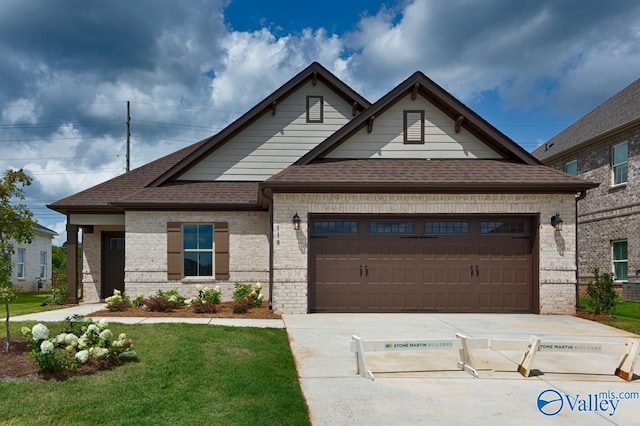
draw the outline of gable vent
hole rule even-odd
[[[404,144],[417,144],[424,143],[424,110],[418,111],[404,111]]]
[[[307,114],[306,121],[309,123],[323,123],[323,96],[307,96]]]

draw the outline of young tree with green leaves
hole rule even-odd
[[[32,213],[25,204],[21,203],[25,198],[24,188],[32,183],[32,178],[21,169],[19,170],[6,170],[0,180],[0,301],[4,301],[6,312],[6,353],[10,350],[9,309],[9,302],[17,296],[11,281],[11,275],[12,269],[11,256],[14,252],[14,243],[30,243],[33,239],[33,229],[35,225]]]

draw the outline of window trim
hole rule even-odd
[[[614,240],[611,243],[611,251],[612,267],[615,279],[615,281],[626,282],[628,281],[628,240],[624,239]],[[626,246],[627,256],[625,259],[615,259],[615,243],[625,243]],[[621,279],[618,278],[616,272],[616,264],[623,264],[627,265],[625,269],[627,273],[625,278]]]
[[[320,95],[306,95],[306,123],[323,123],[324,113],[324,97]],[[320,109],[320,119],[313,119],[310,117],[311,105],[311,99],[319,99]]]
[[[565,173],[566,173],[573,176],[577,176],[578,174],[578,161],[577,159],[565,163],[564,168]],[[573,173],[571,173],[567,170],[569,165],[572,165],[575,164],[575,174]]]
[[[611,146],[611,186],[614,187],[625,186],[628,182],[628,176],[629,148],[628,141],[625,141]],[[626,147],[626,158],[624,162],[618,163],[614,163],[615,158],[614,149],[623,145],[627,146]],[[624,166],[626,170],[626,176],[625,180],[617,183],[615,182],[616,176],[616,169],[621,167]]]
[[[182,255],[183,260],[182,265],[182,273],[183,277],[211,277],[215,276],[215,226],[211,223],[191,223],[187,222],[182,224],[182,242],[183,246]],[[185,227],[189,226],[195,226],[199,236],[200,232],[200,227],[211,226],[211,247],[201,247],[198,244],[198,248],[185,248],[184,243]],[[212,265],[211,266],[211,275],[200,275],[200,262],[197,263],[197,275],[187,275],[185,269],[184,262],[185,262],[187,253],[195,253],[199,255],[201,253],[209,253],[211,256]]]
[[[403,110],[403,140],[404,144],[425,144],[425,110]],[[420,121],[421,125],[420,132],[420,140],[413,139],[409,139],[408,130],[408,120],[409,114],[420,114]]]

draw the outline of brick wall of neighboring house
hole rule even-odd
[[[15,287],[22,291],[38,291],[37,282],[40,275],[40,253],[45,251],[47,266],[45,269],[45,276],[42,280],[43,284],[42,292],[48,290],[47,286],[51,283],[52,265],[51,267],[52,247],[52,237],[49,233],[45,233],[34,230],[33,239],[32,244],[24,243],[14,244],[15,253],[11,256],[12,262],[12,275],[11,280]],[[24,272],[24,277],[18,277],[17,267],[16,262],[18,249],[24,249],[25,253]]]
[[[548,165],[562,171],[566,163],[574,160],[578,160],[578,175],[587,180],[600,183],[599,187],[588,191],[587,196],[578,203],[579,249],[579,281],[583,286],[593,279],[593,268],[597,267],[606,272],[613,271],[612,256],[612,241],[626,239],[628,244],[628,280],[639,280],[640,276],[636,271],[640,266],[640,126],[612,136],[548,163]],[[628,141],[629,156],[627,184],[613,187],[611,175],[611,146]]]
[[[575,233],[574,211],[575,207],[573,194],[560,195],[556,194],[483,194],[479,195],[465,194],[434,194],[430,195],[400,194],[289,194],[275,193],[274,198],[274,226],[273,309],[282,313],[307,313],[308,269],[308,239],[307,218],[309,213],[423,214],[539,214],[539,258],[540,314],[570,314],[575,312],[575,253],[574,249]],[[554,231],[548,221],[557,211],[564,220],[564,227],[560,235]],[[294,231],[291,221],[292,216],[296,211],[303,222],[300,231]]]

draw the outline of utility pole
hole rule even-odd
[[[130,123],[131,119],[130,114],[130,101],[127,101],[127,118],[126,123],[127,127],[126,144],[126,172],[130,172]]]

